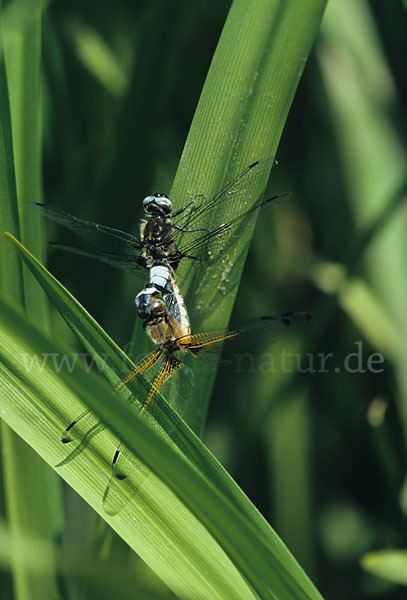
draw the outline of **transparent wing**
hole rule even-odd
[[[263,216],[278,205],[291,194],[289,193],[284,193],[270,198],[258,206],[254,207],[212,230],[204,233],[179,248],[180,254],[193,258],[198,258],[201,260],[214,261],[220,257],[220,253],[225,251],[240,237],[242,230],[247,229],[256,221],[259,216]]]
[[[145,262],[143,257],[136,257],[131,255],[127,256],[111,253],[94,251],[94,252],[83,249],[75,246],[59,244],[59,243],[50,242],[50,245],[55,248],[70,252],[71,253],[84,256],[104,262],[114,267],[129,271],[133,273],[136,272],[140,273],[140,270],[146,269]]]
[[[197,198],[178,218],[173,220],[176,225],[184,229],[191,229],[198,228],[203,226],[203,222],[212,221],[213,225],[210,228],[216,228],[220,223],[216,224],[215,220],[224,218],[228,213],[232,214],[236,211],[236,207],[253,205],[253,195],[261,184],[263,188],[265,188],[271,168],[275,162],[273,156],[258,160],[250,165],[229,182],[216,194],[210,198],[202,197]],[[185,233],[176,230],[174,237],[177,242],[183,240]],[[215,215],[220,207],[222,216]],[[207,219],[209,214],[212,219]]]
[[[225,296],[228,292],[237,288],[246,257],[245,248],[239,247],[241,251],[235,252],[239,239],[253,226],[258,217],[263,218],[272,209],[278,206],[289,194],[282,194],[269,199],[258,206],[220,226],[216,229],[190,241],[181,248],[180,255],[187,255],[181,260],[176,272],[181,281],[188,272],[192,282],[187,300],[190,307],[207,314],[216,309],[219,295]],[[204,303],[199,299],[205,298]]]
[[[189,255],[192,243],[195,253],[193,257],[200,258],[211,253],[214,259],[215,250],[225,244],[232,231],[232,222],[235,230],[239,229],[250,224],[259,214],[251,209],[261,196],[266,186],[270,171],[275,161],[271,156],[257,161],[249,166],[223,187],[221,191],[211,198],[199,196],[192,202],[188,208],[172,221],[175,226],[173,230],[173,237],[178,248],[185,254]],[[236,215],[240,220],[235,222]]]
[[[251,321],[235,329],[222,329],[186,336],[176,341],[178,345],[209,364],[213,357],[218,358],[222,344],[229,358],[235,349],[244,350],[265,345],[269,346],[281,340],[297,327],[311,320],[311,314],[297,312],[299,313],[287,313],[276,316],[267,316]]]
[[[174,264],[182,258],[176,272],[181,279],[191,270],[194,283],[195,295],[199,294],[201,286],[206,287],[208,283],[221,278],[220,284],[214,290],[214,295],[220,293],[224,294],[238,285],[238,277],[246,252],[236,255],[235,250],[237,241],[253,228],[258,218],[263,218],[272,209],[278,206],[289,194],[275,196],[261,203],[257,202],[266,184],[270,170],[274,162],[274,158],[266,158],[249,166],[210,200],[198,198],[183,214],[173,221],[177,226],[183,227],[185,232],[172,228],[179,256],[174,253],[173,260]],[[207,305],[202,306],[202,310],[212,310],[216,303],[214,298],[208,298]]]
[[[57,244],[52,244],[54,247],[109,263],[110,265],[129,270],[137,270],[141,268],[145,268],[145,260],[141,253],[142,249],[142,245],[139,240],[130,234],[113,228],[83,220],[59,210],[48,207],[42,204],[31,204],[48,218],[61,225],[77,234],[94,247],[96,251],[89,250],[74,246]]]

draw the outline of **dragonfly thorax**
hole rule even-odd
[[[153,214],[143,224],[141,230],[141,234],[143,245],[143,253],[146,260],[147,267],[150,268],[157,264],[164,264],[169,265],[175,269],[180,259],[176,255],[176,246],[172,240],[172,226],[170,220],[161,215]]]
[[[155,214],[166,216],[170,214],[172,210],[172,204],[167,194],[155,193],[154,194],[146,197],[143,201],[143,207],[146,213],[150,215]]]

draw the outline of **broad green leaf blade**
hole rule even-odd
[[[310,50],[319,28],[326,0],[315,0],[303,3],[293,0],[255,0],[249,3],[244,0],[234,0],[215,53],[190,130],[171,193],[176,207],[181,207],[192,194],[205,192],[209,198],[256,159],[275,156],[287,115]],[[243,231],[236,245],[215,268],[210,268],[203,278],[196,278],[193,264],[185,273],[182,268],[177,275],[191,318],[194,331],[202,331],[226,325],[230,316],[253,230],[253,223]],[[196,372],[197,392],[185,419],[198,431],[202,430],[212,387],[213,380]],[[261,200],[269,173],[264,173],[263,179],[258,181],[234,207],[234,214],[225,214],[222,204],[216,207],[217,216],[225,221],[242,212],[242,203],[248,208]],[[212,215],[207,215],[209,221],[202,226],[210,228]],[[201,415],[199,423],[195,415]]]
[[[106,431],[102,431],[72,460],[56,470],[115,530],[157,573],[179,597],[188,597],[188,590],[193,597],[212,598],[228,597],[238,589],[237,597],[244,598],[254,597],[237,572],[198,522],[152,474],[145,481],[135,501],[130,500],[117,517],[110,517],[103,511],[102,497],[111,473],[111,461],[118,441]],[[4,419],[16,431],[54,468],[65,459],[68,451],[60,442],[60,436],[69,420],[84,409],[79,400],[95,395],[106,407],[110,402],[116,412],[118,402],[111,390],[97,378],[87,373],[81,364],[77,364],[73,373],[68,371],[57,373],[53,361],[69,355],[65,349],[52,343],[1,302],[0,331],[0,379],[2,383],[1,408]],[[139,445],[146,446],[143,436],[136,438]]]
[[[26,322],[19,323],[5,304],[2,308],[2,346],[1,377],[7,380],[2,410],[10,424],[24,434],[48,460],[62,453],[62,447],[56,452],[58,436],[55,426],[64,414],[55,399],[63,399],[63,412],[72,394],[67,382],[74,384],[87,399],[93,408],[97,406],[118,424],[124,440],[134,448],[143,449],[140,454],[157,470],[157,460],[165,459],[159,471],[176,491],[196,510],[204,524],[209,505],[218,539],[226,546],[232,545],[221,533],[226,528],[226,536],[232,534],[232,543],[240,542],[236,547],[253,551],[244,526],[245,521],[228,502],[226,512],[220,509],[219,501],[224,502],[223,497],[206,485],[201,475],[186,462],[180,461],[180,454],[169,452],[169,448],[148,429],[131,413],[118,403],[112,405],[113,398],[110,390],[78,368],[74,375],[63,373],[57,378],[53,369],[32,367],[29,375],[23,376],[25,369],[20,356],[32,356],[33,350],[46,350],[47,355],[54,354],[59,350],[44,339],[35,347],[23,342],[24,337],[39,339],[40,335],[30,332]],[[119,518],[108,519],[121,536],[130,541],[133,534],[136,538],[148,536],[148,548],[157,543],[156,536],[164,535],[161,543],[170,544],[172,568],[180,576],[187,577],[185,570],[178,571],[179,552],[188,551],[184,559],[190,562],[191,543],[195,542],[204,554],[196,566],[201,573],[206,572],[206,583],[195,591],[202,597],[227,597],[233,592],[229,588],[232,582],[224,579],[226,573],[215,575],[214,571],[219,569],[219,561],[233,579],[234,593],[244,598],[251,597],[249,591],[227,563],[200,525],[169,492],[165,495],[161,485],[151,477],[143,486],[142,499],[136,512],[124,508]],[[109,457],[115,446],[107,438],[103,447],[98,444],[98,453],[90,456],[92,443],[86,450],[87,457],[82,454],[64,468],[64,477],[101,513],[100,498],[109,468]],[[261,556],[268,573],[272,567],[267,558],[266,548],[260,544],[255,564],[244,566],[243,573],[254,576],[262,564],[257,562]],[[283,590],[287,584],[282,582],[284,571],[273,573],[273,588]],[[172,523],[165,520],[163,514],[154,522],[163,505],[175,519]],[[272,597],[258,580],[257,585],[261,590],[262,597]],[[190,573],[188,578],[190,587],[194,585],[195,578]],[[216,497],[216,503],[207,501],[213,493]],[[205,565],[204,556],[211,557],[210,565]],[[178,551],[173,547],[179,537],[179,546]],[[299,591],[298,597],[311,597]],[[171,585],[171,578],[166,574],[165,580]],[[21,339],[16,341],[17,328]],[[159,557],[154,552],[155,564]],[[174,592],[180,588],[179,580]],[[131,534],[128,526],[133,523]],[[127,421],[128,429],[122,429]],[[177,490],[177,478],[181,485]],[[234,523],[237,516],[239,527]],[[208,584],[212,588],[208,594]],[[291,586],[297,587],[292,580]]]
[[[215,53],[190,130],[172,190],[172,197],[177,208],[182,206],[191,193],[206,193],[208,198],[221,189],[224,184],[257,159],[275,155],[284,124],[308,55],[318,30],[326,2],[322,0],[300,3],[295,0],[258,0],[248,3],[243,0],[234,0]],[[237,287],[227,289],[225,297],[218,298],[219,304],[210,316],[205,312],[206,297],[211,295],[214,281],[220,281],[224,266],[220,265],[217,272],[211,273],[213,279],[199,286],[199,295],[195,294],[197,283],[194,279],[193,265],[180,280],[195,325],[207,329],[224,324],[229,317]],[[243,205],[248,208],[258,201],[267,181],[267,172],[262,181],[256,181],[257,188],[248,191],[247,197],[234,207],[238,215]],[[232,261],[247,248],[252,231],[248,230],[244,234],[230,259]],[[234,214],[223,214],[221,205],[215,208],[224,218],[231,218]],[[239,260],[238,269],[242,270],[243,262]],[[212,216],[207,214],[209,227]]]
[[[174,590],[172,578],[162,574],[166,571],[157,554],[152,562],[148,552],[157,539],[149,538],[148,550],[145,546],[145,539],[140,539],[140,525],[135,526],[133,515],[143,515],[146,510],[145,502],[159,512],[160,520],[178,529],[180,510],[184,516],[183,504],[187,505],[192,512],[186,511],[192,523],[196,520],[191,514],[196,514],[210,532],[223,546],[256,590],[265,590],[263,580],[269,580],[271,571],[273,583],[270,589],[288,590],[292,585],[299,597],[313,597],[314,589],[281,542],[211,455],[182,422],[177,429],[173,442],[165,441],[165,455],[172,447],[176,464],[180,458],[176,445],[223,492],[221,502],[217,491],[205,482],[195,468],[180,462],[178,471],[165,465],[159,474],[182,498],[182,504],[151,475],[143,486],[143,494],[130,499],[116,520],[103,515],[126,540]],[[108,371],[109,378],[122,364],[123,354],[72,297],[20,244],[14,240],[25,260],[66,319],[74,324],[74,328],[81,331],[81,339],[86,335],[89,346],[103,349],[113,367]],[[198,570],[204,568],[208,579],[213,568],[214,581],[219,578],[218,567],[232,578],[233,569],[226,557],[213,549],[209,553],[215,552],[217,566],[205,564],[208,559],[209,542],[197,520],[190,531],[185,522],[185,537],[178,532],[181,553],[194,541],[200,549],[205,538],[205,559],[199,555]],[[119,417],[121,404],[116,402],[112,410],[105,404],[102,416],[129,446],[134,449],[135,431],[131,442],[122,433],[123,422]],[[106,460],[104,467],[105,477],[98,478],[100,488],[100,478],[106,483],[109,470],[109,452],[106,448],[106,440],[99,435],[89,445],[89,451],[94,447]],[[149,447],[146,463],[155,470],[157,457],[162,455]],[[66,468],[75,469],[76,460],[83,460],[83,452],[75,460],[66,464]],[[129,528],[124,531],[116,525],[124,520]],[[146,449],[147,442],[143,439],[135,448]],[[80,412],[79,408],[70,408],[71,417]],[[63,411],[69,410],[69,402],[64,398]],[[231,580],[236,590],[241,588],[236,582],[235,575]],[[100,491],[98,510],[101,514],[101,497],[104,491]],[[177,490],[175,478],[180,480],[181,488]],[[247,538],[243,544],[242,532],[246,532]],[[76,369],[70,378],[74,384]],[[89,501],[82,487],[79,491]],[[85,393],[88,405],[94,406]],[[256,546],[263,549],[259,557]],[[101,416],[99,399],[97,413]],[[91,504],[95,507],[96,501],[93,497]],[[230,540],[237,536],[230,548]],[[193,487],[194,480],[199,489]],[[225,585],[222,577],[221,589]],[[110,444],[110,458],[113,451]],[[149,498],[150,485],[152,494]]]

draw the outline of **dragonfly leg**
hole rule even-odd
[[[172,224],[172,227],[182,232],[190,233],[194,232],[201,231],[209,232],[209,230],[205,228],[196,228],[190,229],[184,228],[181,226],[174,224]]]
[[[171,214],[171,219],[183,213],[188,207],[194,203],[197,198],[202,197],[206,197],[206,194],[202,193],[203,194],[198,194],[193,196],[193,197],[186,205],[175,212],[176,213]]]

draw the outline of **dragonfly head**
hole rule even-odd
[[[153,214],[155,213],[161,216],[166,216],[170,214],[172,210],[172,204],[168,196],[168,195],[160,193],[154,193],[151,195],[146,197],[143,201],[143,205],[144,209],[147,214]]]
[[[151,300],[150,310],[152,315],[156,317],[162,316],[162,315],[166,313],[167,309],[165,303],[160,299],[153,296]]]
[[[139,303],[138,308],[138,313],[140,317],[144,322],[144,327],[149,326],[154,323],[155,324],[162,321],[167,312],[166,304],[160,299],[152,295],[149,300],[144,302],[143,304]]]

